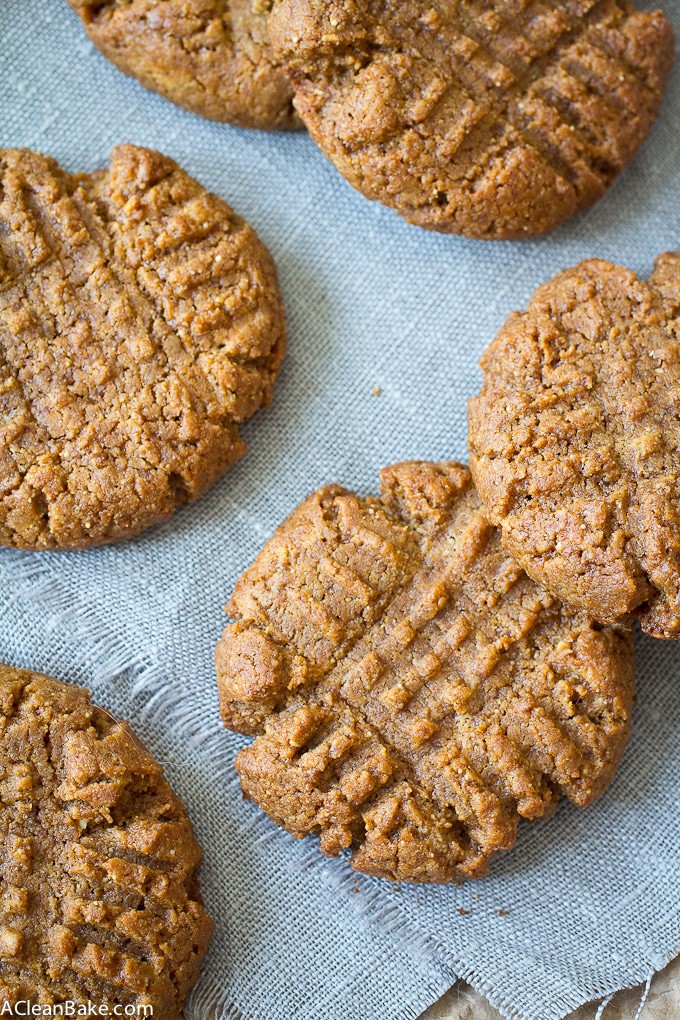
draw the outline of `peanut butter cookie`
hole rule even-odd
[[[60,169],[53,159],[25,150],[0,150],[0,544],[27,549],[79,548],[128,536],[171,516],[177,506],[198,496],[245,452],[236,426],[270,400],[284,349],[284,317],[273,261],[251,228],[224,203],[195,182],[173,161],[155,152],[126,144],[114,150],[108,170],[73,176]]]
[[[179,1017],[182,1005],[195,981],[213,931],[201,902],[196,875],[202,855],[182,805],[165,780],[161,769],[124,723],[116,723],[109,714],[91,705],[86,691],[31,672],[0,666],[0,933],[0,1006],[28,999],[46,1005],[65,1003],[153,1007],[153,1016],[168,1020]]]
[[[649,284],[625,269],[594,259],[560,274],[536,292],[526,312],[512,315],[483,357],[484,385],[481,395],[469,403],[471,468],[489,518],[501,527],[503,545],[538,583],[605,624],[623,620],[634,611],[646,632],[666,639],[680,635],[680,253],[660,256]]]
[[[467,467],[456,464],[405,463],[382,471],[382,498],[361,498],[336,485],[320,489],[292,513],[237,584],[227,610],[236,621],[225,631],[215,653],[222,714],[227,727],[255,736],[254,742],[236,756],[243,791],[295,837],[317,832],[326,855],[350,848],[355,869],[394,880],[445,882],[482,875],[495,852],[513,846],[519,818],[535,819],[550,813],[560,792],[582,807],[590,803],[611,780],[628,735],[634,679],[633,645],[627,632],[595,625],[538,587],[501,548],[499,532],[485,519]]]
[[[89,36],[98,49],[123,72],[139,80],[141,84],[201,116],[246,127],[266,129],[280,129],[301,127],[292,104],[292,88],[284,72],[274,61],[267,32],[267,21],[273,0],[68,0],[82,19]]]
[[[641,13],[627,0],[571,0],[562,4],[519,0],[455,0],[278,0],[270,19],[270,34],[277,54],[288,69],[295,91],[295,105],[313,138],[349,181],[371,199],[379,199],[419,226],[485,239],[517,238],[546,232],[602,197],[651,129],[662,99],[674,51],[672,30],[661,12]]]

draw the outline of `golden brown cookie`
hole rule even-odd
[[[108,170],[71,176],[52,159],[26,150],[0,150],[0,544],[29,549],[80,548],[128,536],[171,516],[177,506],[198,496],[245,452],[236,426],[270,400],[284,349],[284,316],[273,260],[253,231],[224,201],[210,194],[168,157],[126,144],[114,150]]]
[[[168,1020],[178,1017],[184,1000],[195,982],[213,930],[201,900],[196,875],[202,855],[183,807],[165,780],[161,768],[125,725],[91,704],[86,691],[31,672],[0,665],[0,1007],[27,999],[45,1005],[95,1002],[102,1006],[153,1005],[153,1015]]]
[[[256,736],[252,744],[237,755],[236,766],[244,792],[297,838],[317,832],[326,855],[350,848],[355,869],[395,880],[445,882],[483,875],[494,852],[513,846],[519,818],[535,819],[550,813],[561,791],[577,805],[587,806],[611,780],[628,735],[634,680],[632,641],[627,632],[595,625],[539,588],[502,550],[498,532],[484,517],[467,468],[457,464],[405,463],[382,471],[381,498],[361,498],[336,485],[320,489],[293,512],[238,582],[227,610],[236,621],[225,631],[215,653],[222,714],[227,727]]]
[[[295,106],[314,139],[349,182],[369,197],[391,206],[410,221],[423,227],[485,239],[517,238],[546,232],[602,197],[651,129],[661,102],[674,51],[672,29],[661,12],[641,13],[627,0],[570,0],[562,4],[520,0],[433,0],[278,0],[269,22],[275,52],[288,68],[295,91]]]
[[[526,312],[512,315],[483,357],[484,385],[481,395],[469,403],[471,469],[490,519],[501,527],[504,547],[539,584],[604,623],[619,622],[635,611],[645,631],[659,637],[680,637],[680,254],[661,255],[648,284],[625,269],[594,259],[560,274],[536,292]]]
[[[201,116],[246,127],[266,129],[296,128],[301,126],[292,104],[292,88],[284,72],[274,60],[268,37],[267,21],[273,0],[68,0],[82,19],[89,36],[98,49],[123,72],[139,80],[141,84]]]

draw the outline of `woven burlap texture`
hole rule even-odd
[[[52,154],[73,171],[105,165],[111,146],[127,141],[162,149],[250,220],[277,258],[289,320],[289,350],[274,403],[243,429],[251,451],[201,501],[137,540],[79,554],[0,553],[0,659],[86,684],[110,711],[128,718],[158,758],[186,803],[206,853],[202,885],[218,931],[187,1015],[254,1020],[393,1020],[417,1017],[459,977],[469,980],[506,1018],[557,1020],[584,1002],[645,980],[680,948],[677,779],[680,766],[680,646],[646,639],[639,641],[639,694],[633,736],[616,781],[600,802],[584,813],[564,803],[549,821],[523,827],[516,848],[499,859],[489,879],[457,888],[399,888],[353,875],[345,860],[324,861],[313,840],[296,843],[241,798],[231,762],[243,739],[224,732],[219,723],[211,653],[225,621],[221,610],[235,581],[285,515],[317,486],[334,479],[363,492],[375,491],[379,467],[406,458],[438,459],[466,457],[466,401],[479,387],[478,357],[511,309],[524,306],[536,286],[562,268],[596,254],[648,275],[657,252],[679,246],[680,233],[680,80],[676,71],[660,123],[642,153],[603,203],[551,236],[529,243],[483,244],[421,232],[351,190],[305,135],[250,133],[202,121],[127,80],[94,51],[65,0],[4,0],[0,7],[0,139],[3,146],[27,146]],[[669,2],[669,14],[680,29],[680,10]]]

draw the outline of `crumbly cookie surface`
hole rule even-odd
[[[598,627],[539,588],[501,548],[498,531],[484,517],[467,468],[457,464],[405,463],[382,471],[382,498],[361,498],[336,485],[320,489],[293,512],[238,582],[227,610],[236,621],[227,628],[215,652],[222,716],[227,726],[256,738],[235,760],[244,793],[295,836],[317,833],[327,855],[350,847],[355,869],[395,880],[445,882],[483,875],[493,854],[514,844],[519,818],[540,818],[551,811],[560,792],[585,807],[611,780],[628,734],[634,678],[631,637],[622,630]]]
[[[540,584],[605,624],[622,619],[634,611],[647,632],[659,637],[680,637],[680,347],[680,254],[661,255],[649,283],[623,268],[595,259],[563,272],[536,292],[526,312],[512,315],[483,357],[484,386],[481,395],[469,403],[469,435],[472,472],[491,520],[501,526],[504,546]]]
[[[220,199],[209,193],[166,156],[126,144],[114,150],[107,171],[69,176],[51,158],[25,150],[0,150],[0,544],[29,549],[78,548],[128,536],[172,515],[177,506],[198,496],[245,452],[237,425],[270,400],[284,349],[284,317],[273,260],[252,229]]]
[[[300,123],[292,104],[293,92],[286,75],[273,58],[266,25],[273,0],[97,0],[68,0],[82,19],[89,36],[100,51],[123,72],[137,79],[146,87],[201,116],[246,127],[265,129],[299,128]]]
[[[391,206],[410,221],[425,227],[485,239],[526,237],[548,231],[602,196],[648,134],[661,102],[674,51],[672,30],[661,12],[641,13],[627,0],[571,0],[562,4],[522,0],[405,0],[278,0],[270,20],[270,33],[276,50],[288,69],[296,92],[295,105],[312,136],[341,172],[360,191]]]
[[[127,727],[90,703],[87,691],[32,673],[0,665],[0,1005],[15,1006],[21,999],[44,1005],[94,1002],[102,1006],[152,1005],[153,1015],[169,1020],[179,1017],[182,1005],[195,981],[213,929],[202,905],[196,875],[202,855],[182,805],[165,780],[161,769]]]

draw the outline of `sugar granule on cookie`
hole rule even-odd
[[[514,845],[519,818],[536,819],[550,813],[561,791],[576,804],[586,807],[611,781],[628,735],[634,683],[634,656],[629,633],[595,625],[538,587],[501,548],[499,532],[485,519],[467,467],[456,464],[404,463],[382,471],[381,498],[361,498],[336,485],[320,489],[291,514],[236,585],[228,610],[234,621],[225,631],[215,652],[221,711],[227,727],[256,737],[235,759],[243,792],[297,838],[316,833],[326,855],[350,849],[356,870],[395,880],[434,882],[458,881],[484,874],[494,853]]]
[[[113,150],[109,168],[89,174],[70,175],[48,157],[26,150],[0,149],[0,544],[27,549],[74,549],[127,537],[171,516],[178,506],[196,498],[245,452],[237,425],[270,401],[285,346],[284,316],[274,263],[253,229],[221,199],[209,193],[169,158],[149,150],[125,144]]]
[[[123,3],[112,0],[68,0],[81,18],[89,37],[102,54],[121,70],[155,92],[201,116],[246,127],[265,129],[288,129],[302,126],[292,106],[293,91],[285,73],[275,61],[268,38],[267,23],[272,0],[127,0]]]
[[[595,259],[563,272],[536,291],[526,312],[512,315],[482,358],[484,385],[480,396],[469,402],[470,466],[489,518],[501,528],[503,545],[535,580],[564,600],[604,623],[624,621],[634,612],[645,631],[658,637],[680,637],[680,254],[661,255],[648,284],[626,269]]]
[[[26,1000],[44,1005],[97,1003],[101,1007],[133,1006],[163,1020],[175,1020],[197,978],[213,929],[200,898],[196,873],[202,856],[183,806],[164,778],[162,769],[126,726],[90,703],[88,692],[32,672],[0,666],[0,873],[3,882],[0,900],[0,1006],[13,1007]]]
[[[674,54],[672,27],[660,11],[640,12],[627,0],[572,0],[557,5],[511,0],[491,4],[470,0],[401,0],[278,0],[270,19],[270,34],[279,57],[287,66],[295,92],[295,105],[311,135],[348,181],[365,195],[393,207],[409,221],[427,228],[484,239],[519,238],[544,233],[592,204],[606,192],[647,135],[658,113]]]

